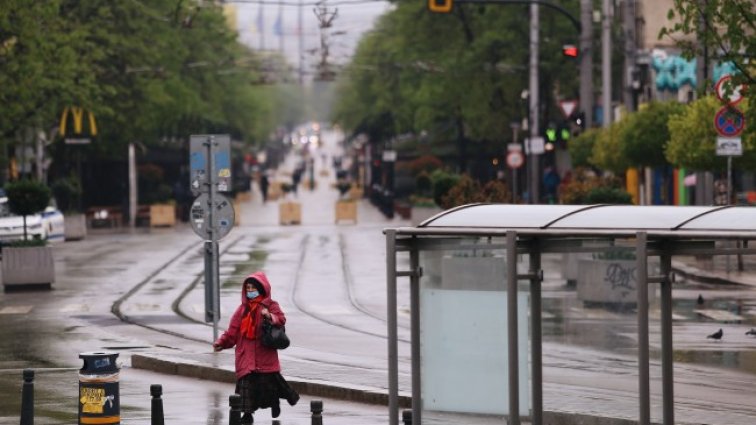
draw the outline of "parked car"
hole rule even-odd
[[[32,215],[26,216],[27,236],[30,239],[36,238],[51,241],[64,241],[64,216],[53,204],[40,213]],[[22,240],[24,236],[24,226],[23,217],[11,214],[8,205],[8,199],[4,191],[0,189],[0,241],[4,242],[9,241]]]

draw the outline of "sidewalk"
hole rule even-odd
[[[387,404],[387,355],[385,313],[385,241],[381,230],[388,227],[409,226],[408,220],[387,219],[365,199],[358,203],[358,223],[334,224],[334,204],[338,196],[329,159],[327,177],[318,174],[324,166],[318,157],[316,174],[317,186],[314,191],[300,188],[298,196],[286,196],[302,203],[302,225],[278,226],[278,200],[262,204],[256,187],[252,200],[241,204],[241,224],[229,237],[242,239],[236,245],[224,240],[228,250],[221,260],[221,272],[226,278],[241,279],[235,273],[240,263],[225,259],[234,257],[243,258],[251,250],[260,249],[266,252],[264,269],[272,281],[274,298],[279,301],[287,315],[293,346],[280,352],[283,374],[303,394],[375,404]],[[622,424],[637,416],[637,383],[635,359],[631,354],[620,356],[578,346],[544,343],[544,399],[546,416],[561,424],[582,423]],[[755,389],[756,375],[742,375],[736,371],[699,366],[693,363],[675,363],[677,423],[750,424],[756,422]],[[233,349],[216,354],[210,351],[211,327],[198,323],[193,325],[164,323],[159,326],[169,331],[189,335],[208,344],[187,344],[181,348],[169,347],[131,355],[131,366],[166,373],[225,382],[235,382]],[[725,275],[719,261],[703,272],[693,258],[681,258],[673,263],[674,268],[689,277],[702,276],[712,281],[738,283],[745,289],[756,288],[756,264],[747,263],[747,273]],[[400,403],[409,408],[410,378],[408,320],[408,287],[400,289]],[[178,308],[185,314],[200,321],[204,294],[199,284],[182,301]],[[223,327],[239,301],[239,286],[232,285],[222,293]],[[658,392],[654,390],[661,375],[658,363],[652,366],[652,420],[657,421],[661,411]],[[279,180],[289,181],[285,174],[295,166],[291,156],[280,170]],[[447,423],[425,417],[427,423]],[[331,146],[329,155],[339,151]]]

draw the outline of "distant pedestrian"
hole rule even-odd
[[[260,176],[260,180],[259,184],[264,204],[266,201],[267,203],[268,196],[268,192],[269,182],[266,171],[262,171]]]
[[[274,419],[280,415],[280,398],[284,398],[292,406],[298,402],[299,394],[292,389],[280,373],[281,369],[277,350],[262,345],[262,336],[263,322],[268,321],[274,325],[285,325],[286,318],[278,303],[271,298],[271,286],[265,274],[260,271],[248,275],[242,286],[241,303],[232,316],[228,329],[212,344],[215,352],[235,346],[236,392],[242,399],[241,408],[243,412],[242,424],[254,423],[253,414],[259,408],[270,408]]]

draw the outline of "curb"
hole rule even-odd
[[[209,380],[227,383],[236,383],[236,377],[233,371],[221,368],[209,366],[198,363],[189,363],[183,359],[161,359],[139,354],[131,354],[131,367],[138,369],[142,369],[160,373],[176,375],[192,378]],[[299,393],[315,396],[375,405],[388,405],[389,398],[387,392],[368,387],[360,387],[344,384],[337,385],[323,381],[286,377],[287,382]],[[411,408],[411,397],[399,394],[399,408]]]
[[[701,283],[723,285],[731,285],[750,286],[749,284],[730,278],[726,278],[713,273],[706,272],[694,267],[689,266],[681,263],[677,263],[672,265],[672,271],[685,279],[693,280]]]

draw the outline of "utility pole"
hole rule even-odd
[[[611,29],[613,17],[612,14],[612,0],[603,0],[602,21],[602,91],[603,127],[608,127],[611,123],[612,112],[611,109],[611,86]]]
[[[298,45],[299,67],[298,74],[299,82],[300,86],[303,85],[304,73],[304,66],[303,62],[304,50],[304,38],[303,15],[303,1],[305,0],[300,0],[298,8]]]
[[[636,41],[635,21],[636,17],[636,0],[623,0],[623,23],[624,45],[624,72],[623,102],[628,113],[635,111],[637,107],[635,95],[639,87],[634,87],[635,80],[634,75],[637,66],[636,61],[637,52]]]
[[[330,47],[329,30],[333,27],[333,22],[338,15],[338,9],[330,11],[326,5],[319,3],[313,10],[319,22],[320,34],[320,53],[321,57],[318,66],[318,75],[321,80],[330,81],[334,79],[334,71],[332,71],[329,62]]]
[[[536,4],[530,4],[530,49],[529,72],[529,119],[530,139],[529,143],[535,138],[539,136],[539,75],[538,71],[539,57],[539,6]],[[540,182],[539,165],[539,156],[534,153],[531,145],[528,152],[529,196],[529,204],[537,204],[540,198],[539,193]]]
[[[585,128],[591,128],[593,124],[594,94],[593,85],[593,24],[592,20],[593,4],[593,0],[580,0],[581,13],[580,17],[581,23],[581,30],[579,48],[580,61],[579,65],[580,77],[580,109],[584,114]]]

